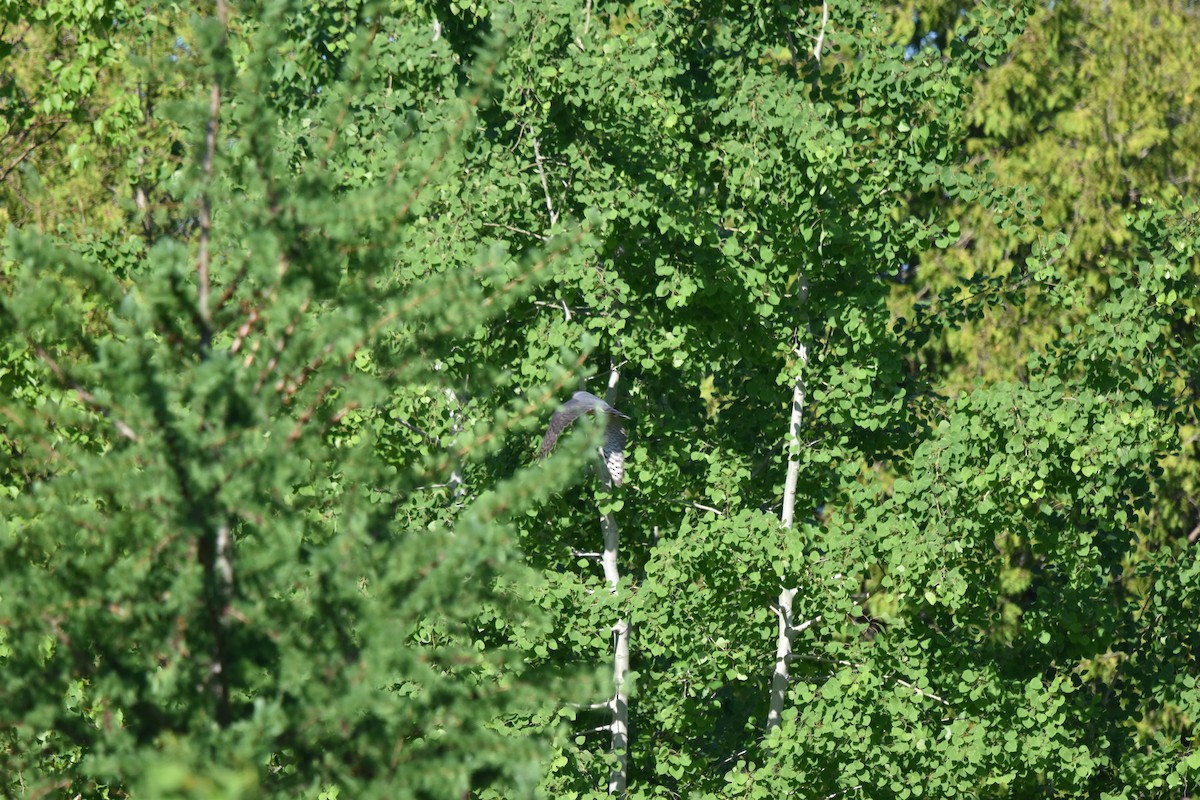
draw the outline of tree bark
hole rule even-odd
[[[612,718],[610,725],[611,737],[611,749],[617,762],[610,772],[608,790],[609,795],[624,798],[627,790],[628,760],[628,688],[625,684],[630,662],[630,625],[626,617],[620,614],[612,627],[614,636],[613,695],[609,702]],[[620,577],[618,565],[619,531],[614,515],[609,512],[601,515],[601,525],[604,543],[602,562],[605,578],[612,592],[617,594]],[[615,404],[619,373],[615,367],[610,372],[606,400],[611,405]],[[606,465],[602,464],[599,472],[606,493],[611,494],[614,488],[612,476]]]
[[[776,611],[779,623],[775,666],[773,675],[766,729],[768,735],[780,725],[789,683],[788,665],[793,649],[793,640],[796,630],[793,621],[793,600],[799,589],[784,587],[779,594]],[[800,436],[805,400],[804,370],[807,365],[808,353],[806,344],[802,341],[795,349],[797,374],[794,382],[788,438],[786,444],[789,454],[781,520],[783,528],[791,528],[794,522],[796,489],[798,481]]]

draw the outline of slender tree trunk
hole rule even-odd
[[[802,423],[805,398],[805,388],[802,374],[798,374],[794,382],[788,437],[786,443],[789,453],[788,465],[781,517],[781,523],[786,528],[791,528],[794,522],[796,488],[798,481],[799,466],[798,451],[800,444],[800,428]],[[801,343],[796,349],[798,371],[803,370],[807,363],[807,347]]]
[[[211,667],[216,703],[217,723],[223,727],[231,723],[231,675],[230,664],[233,660],[227,637],[234,591],[233,544],[231,525],[228,520],[221,520],[213,531],[203,534],[200,549],[201,560],[206,570],[206,597],[213,639],[213,650]],[[199,199],[199,231],[197,261],[197,310],[200,320],[199,358],[208,359],[213,333],[213,322],[210,305],[210,238],[212,222],[211,193],[222,107],[222,88],[218,77],[220,72],[215,72],[210,89],[210,98],[203,159],[204,187]],[[222,45],[228,21],[228,12],[225,0],[216,0],[216,16],[221,28]]]
[[[205,570],[206,602],[212,638],[211,669],[212,690],[216,701],[216,718],[219,725],[224,726],[231,722],[230,699],[230,683],[232,679],[229,666],[232,660],[228,639],[228,630],[234,590],[234,581],[231,526],[228,522],[221,522],[214,532],[204,535],[201,544],[201,560]]]
[[[614,658],[613,667],[614,693],[609,702],[612,718],[610,725],[612,749],[616,762],[609,775],[608,794],[624,798],[627,788],[628,746],[628,690],[626,679],[630,663],[630,626],[627,618],[621,614],[612,627],[614,638]],[[605,578],[612,592],[617,593],[620,576],[618,565],[619,531],[614,515],[610,512],[600,516],[604,545],[602,561]],[[615,405],[619,373],[614,367],[610,372],[606,401]],[[602,464],[599,471],[606,493],[611,493],[614,488],[612,477],[606,466]]]
[[[776,611],[779,623],[775,666],[773,673],[766,733],[768,734],[780,725],[789,683],[788,665],[793,651],[793,640],[797,629],[793,622],[793,600],[799,589],[794,587],[783,587],[779,595]],[[781,521],[784,528],[791,528],[794,524],[796,487],[798,482],[800,434],[806,397],[804,379],[804,373],[808,358],[807,344],[802,340],[795,349],[797,374],[794,382],[788,435],[786,444],[789,454]]]

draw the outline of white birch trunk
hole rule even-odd
[[[796,630],[793,621],[793,600],[799,589],[786,587],[781,590],[776,611],[779,623],[775,666],[773,673],[766,733],[768,734],[780,725],[789,683],[788,665],[793,651],[793,640]],[[807,365],[808,354],[806,345],[803,341],[796,347],[797,365],[797,375],[794,383],[788,436],[786,444],[789,454],[781,521],[784,528],[791,528],[794,524],[796,487],[798,482],[800,435],[805,399],[804,370]]]
[[[613,668],[614,694],[608,703],[613,717],[610,724],[611,738],[611,749],[616,759],[616,763],[610,773],[608,787],[609,795],[622,798],[626,795],[628,770],[628,689],[626,679],[630,663],[630,624],[625,617],[619,615],[612,628],[614,636],[614,655]],[[618,564],[619,530],[613,513],[606,513],[601,516],[604,548],[601,560],[606,581],[613,593],[617,594],[620,577]],[[615,404],[619,373],[614,367],[610,372],[606,401]],[[599,472],[606,492],[611,494],[614,488],[612,477],[606,465],[602,464]]]

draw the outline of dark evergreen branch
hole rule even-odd
[[[26,337],[26,341],[34,351],[38,358],[44,362],[62,385],[72,390],[83,403],[106,418],[110,419],[120,435],[134,442],[141,442],[141,437],[130,426],[113,413],[113,407],[101,402],[76,380],[67,374],[63,367],[41,346]]]
[[[271,374],[276,370],[279,360],[291,339],[300,320],[310,308],[310,299],[305,299],[275,344],[275,351],[255,383],[255,392],[260,391]],[[243,337],[243,330],[248,335],[250,326],[260,315],[256,311],[252,311],[247,321],[240,329],[234,343],[233,352],[237,352]],[[247,357],[246,367],[252,366],[258,347],[257,341]],[[282,378],[277,388],[278,392],[288,382],[287,378]],[[314,370],[320,363],[312,365]]]

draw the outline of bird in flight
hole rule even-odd
[[[627,435],[623,420],[629,417],[615,409],[605,401],[586,391],[578,391],[553,414],[547,429],[538,455],[539,459],[545,458],[552,450],[563,431],[581,415],[590,412],[606,415],[606,428],[599,452],[614,486],[622,486],[624,471],[624,451]]]

